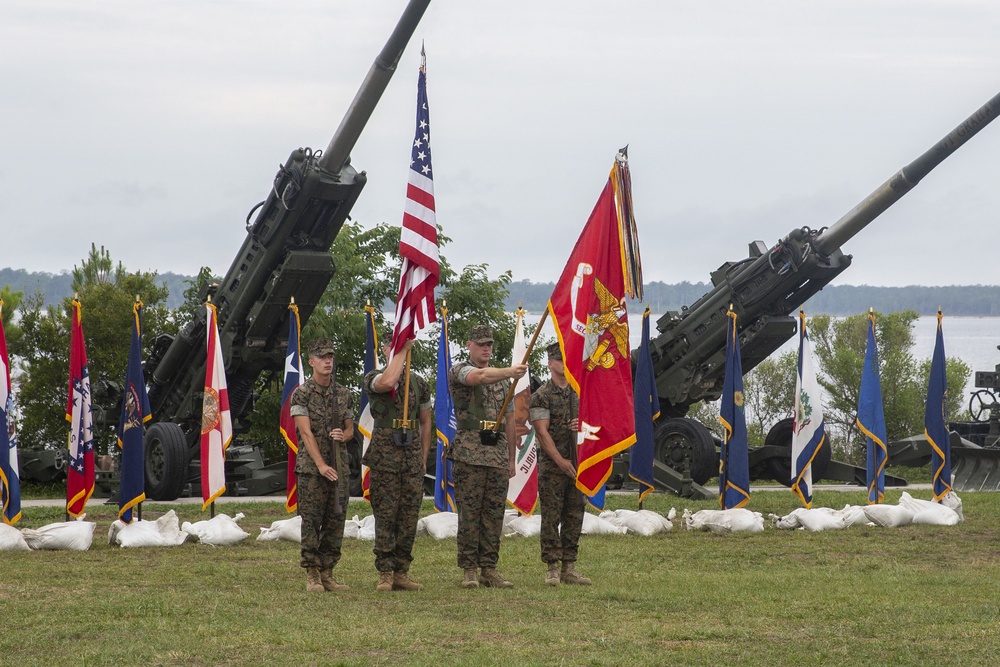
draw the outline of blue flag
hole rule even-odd
[[[868,496],[868,504],[882,503],[884,499],[885,483],[885,468],[887,460],[886,432],[880,384],[878,354],[875,335],[875,314],[870,311],[868,317],[869,321],[867,345],[859,395],[857,425],[866,437],[866,449]]]
[[[643,314],[641,343],[637,355],[637,361],[633,386],[636,441],[630,450],[629,463],[629,476],[639,483],[640,503],[654,488],[653,462],[654,458],[654,422],[659,416],[659,402],[649,343],[649,322],[650,310],[648,306]]]
[[[931,464],[934,500],[939,501],[951,491],[951,468],[949,435],[946,418],[947,402],[946,360],[944,346],[942,324],[943,316],[940,309],[937,314],[937,330],[928,386],[925,408],[925,436],[932,449]]]
[[[0,517],[5,524],[12,525],[21,519],[21,507],[17,445],[13,416],[13,398],[11,390],[10,365],[2,319],[3,300],[0,298],[0,506],[2,510]]]
[[[448,373],[451,367],[451,362],[447,331],[447,309],[442,307],[442,323],[439,341],[435,404],[435,414],[437,441],[436,450],[435,492],[434,496],[435,508],[440,512],[456,510],[454,485],[452,473],[452,463],[447,457],[448,448],[455,438],[457,426],[454,407],[448,383]]]
[[[121,449],[121,474],[119,496],[119,518],[125,523],[131,523],[133,519],[133,508],[145,499],[144,486],[144,424],[152,418],[142,369],[141,328],[141,315],[142,303],[138,301],[133,306],[133,328],[120,421],[118,428],[118,444]]]
[[[586,498],[586,502],[596,510],[603,511],[605,507],[606,485],[601,485],[593,495]]]
[[[737,326],[737,315],[730,309],[727,314],[731,321],[728,328],[726,355],[726,368],[719,420],[725,431],[720,457],[719,487],[720,491],[720,506],[724,509],[744,507],[749,501],[749,457],[744,405],[742,367]]]

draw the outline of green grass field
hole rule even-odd
[[[672,533],[656,536],[583,536],[579,569],[595,581],[594,587],[545,587],[537,539],[504,538],[499,570],[517,585],[513,590],[461,590],[453,542],[418,537],[411,576],[427,586],[421,593],[376,593],[371,543],[347,539],[337,578],[353,587],[348,593],[306,594],[296,543],[254,541],[259,527],[286,516],[282,503],[219,504],[219,512],[246,514],[241,524],[252,537],[237,546],[219,547],[192,544],[160,549],[123,549],[107,545],[106,534],[117,508],[91,501],[87,517],[98,525],[90,551],[0,553],[0,656],[7,665],[551,665],[839,665],[1000,665],[1000,494],[963,493],[966,522],[954,527],[857,528],[821,533],[767,529],[763,533],[724,535],[685,531],[679,517]],[[783,515],[798,506],[790,491],[754,492],[750,510]],[[658,511],[712,508],[716,505],[656,493],[645,506]],[[154,519],[172,507],[183,521],[207,519],[197,505],[145,504],[143,518]],[[63,520],[62,508],[27,508],[19,529]],[[816,505],[833,507],[864,503],[864,492],[817,492]],[[609,508],[636,508],[636,496],[609,495]],[[352,503],[349,515],[371,513],[363,503]],[[888,502],[897,502],[900,491],[888,491]]]

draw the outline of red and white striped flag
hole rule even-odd
[[[399,250],[403,259],[391,346],[393,355],[399,351],[408,339],[415,338],[417,332],[436,320],[434,290],[439,281],[439,258],[430,145],[429,113],[426,90],[426,59],[422,49],[422,59],[418,77],[416,128],[411,157]]]
[[[203,399],[203,411],[201,435],[201,469],[203,504],[202,512],[226,491],[225,478],[225,452],[231,442],[233,433],[223,355],[218,332],[216,306],[207,302],[207,346],[206,375]]]

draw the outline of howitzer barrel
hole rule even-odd
[[[320,167],[331,173],[337,173],[344,165],[393,74],[404,49],[431,0],[410,0],[394,30],[368,72],[364,81],[320,160]]]
[[[914,187],[921,179],[1000,114],[1000,93],[990,100],[929,150],[900,170],[817,238],[814,243],[815,250],[827,256],[846,242]]]

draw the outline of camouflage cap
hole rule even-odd
[[[562,361],[562,352],[559,343],[555,342],[547,346],[546,350],[549,360],[555,360]]]
[[[469,332],[467,340],[473,342],[483,344],[481,343],[493,342],[493,332],[491,326],[484,324],[477,324]]]
[[[328,338],[320,338],[314,340],[309,344],[308,351],[310,356],[320,356],[333,355],[335,354],[333,341]]]

